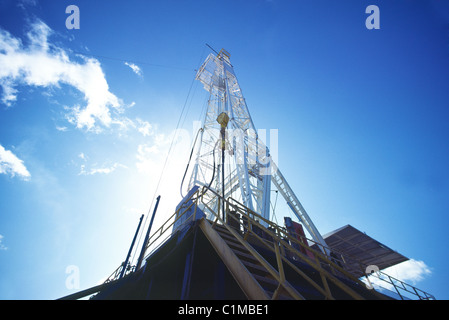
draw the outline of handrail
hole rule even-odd
[[[152,246],[157,240],[179,220],[183,217],[185,213],[189,211],[192,206],[195,206],[194,212],[191,217],[187,218],[190,219],[195,220],[198,204],[198,196],[191,204],[186,207],[181,206],[163,223],[161,227],[156,230],[149,238],[148,243],[146,247],[146,250]],[[192,200],[194,196],[200,191],[198,189],[196,192],[192,193],[192,195],[183,202],[186,203],[190,200]],[[174,217],[176,217],[174,221],[167,226],[164,226]],[[148,258],[151,254],[157,248],[154,248],[151,252],[146,255],[145,258]],[[160,232],[158,236],[156,236],[157,232]],[[157,238],[152,239],[155,235],[156,237]],[[172,233],[173,233],[177,230],[173,230]],[[185,209],[182,211],[181,213],[181,209]],[[165,227],[165,231],[164,228]]]
[[[232,204],[227,199],[227,212],[229,212],[229,208],[230,206],[237,210],[243,208],[245,209],[241,212],[246,215],[248,227],[244,228],[247,236],[249,231],[254,236],[269,249],[275,253],[279,271],[281,274],[281,278],[285,278],[283,271],[282,260],[288,264],[298,273],[304,277],[304,273],[290,262],[285,256],[280,254],[279,246],[281,246],[296,254],[301,256],[302,260],[319,272],[325,288],[319,290],[327,299],[333,299],[326,279],[332,280],[331,281],[352,297],[356,299],[363,299],[361,296],[337,279],[332,276],[329,272],[322,268],[318,260],[318,257],[329,264],[333,264],[325,256],[318,252],[314,252],[315,254],[316,263],[312,262],[288,243],[282,240],[281,235],[303,246],[305,244],[300,243],[285,232],[275,224],[256,213],[248,209],[251,214],[246,214],[245,212],[247,208],[245,207],[235,199],[229,198],[241,206],[239,209],[238,205]],[[274,239],[271,245],[264,239],[263,239],[252,230],[251,223],[262,230]],[[255,220],[251,215],[262,220],[274,229],[274,233]],[[307,277],[308,280],[312,285],[314,281]],[[357,278],[352,280],[358,282]],[[318,289],[320,286],[313,286]],[[236,220],[236,218],[231,216],[232,218]],[[274,248],[270,246],[274,244]]]
[[[396,291],[396,292],[402,300],[406,300],[409,298],[400,293],[404,291],[411,294],[417,296],[421,300],[436,300],[436,298],[432,295],[401,280],[393,277],[381,271],[376,272],[369,275],[380,280],[392,286]],[[382,288],[383,286],[377,285]],[[388,277],[388,280],[384,279]],[[384,289],[388,290],[388,288],[384,288]],[[399,283],[400,285],[395,284]],[[406,288],[409,287],[410,289]]]
[[[154,231],[148,239],[148,243],[145,248],[146,251],[153,245],[154,245],[156,241],[160,239],[164,233],[170,229],[194,204],[195,208],[193,216],[192,217],[193,221],[196,215],[198,198],[193,202],[187,207],[180,206],[158,229]],[[122,264],[103,282],[105,283],[113,281],[117,279],[120,272],[121,268],[127,268]],[[163,244],[170,235],[169,235],[162,241],[161,241],[157,247],[153,248],[153,250],[145,255],[143,259],[147,259],[159,246]],[[196,191],[188,198],[183,202],[186,202],[193,199],[194,195],[198,195],[198,191]],[[172,223],[168,224],[173,217],[176,217]],[[134,266],[130,270],[136,271]],[[181,213],[181,209],[185,209],[182,211]]]
[[[279,285],[275,292],[273,296],[277,296],[279,290],[282,286],[290,295],[296,299],[304,299],[298,292],[289,285],[286,280],[282,268],[278,268],[278,272],[268,263],[239,235],[226,223],[220,218],[219,214],[215,214],[215,219],[213,224],[215,224],[217,221],[222,223],[231,234],[251,253],[253,257],[257,259],[259,263],[265,267],[265,268],[270,274],[279,284]],[[208,205],[203,202],[206,207],[213,212]]]
[[[203,201],[205,195],[209,197],[211,192],[221,202],[224,198],[212,189],[205,186],[192,193],[184,202],[193,201],[187,206],[181,206],[149,237],[146,251],[152,246],[188,212],[194,206],[194,212],[179,228],[186,222],[190,220],[195,221],[199,201],[215,217],[212,226],[219,223],[226,227],[243,245],[247,246],[246,240],[250,235],[258,240],[275,254],[278,269],[269,273],[280,283],[273,296],[274,299],[286,282],[282,261],[288,265],[328,299],[333,299],[327,281],[329,280],[351,296],[357,299],[362,298],[350,288],[334,277],[331,273],[342,275],[361,285],[366,286],[366,284],[342,267],[347,266],[349,261],[357,262],[365,276],[374,276],[394,287],[401,299],[407,299],[398,290],[403,290],[423,300],[436,299],[433,295],[379,271],[375,274],[366,274],[367,265],[350,256],[324,246],[320,243],[302,236],[298,235],[304,243],[291,235],[286,229],[263,217],[245,206],[237,200],[231,197],[224,199],[226,206],[225,210],[228,214],[232,210],[241,214],[246,220],[246,225],[230,214],[225,216],[238,222],[245,232],[243,237],[230,227],[229,223],[220,218],[220,212],[217,213]],[[319,272],[321,277],[324,289],[286,258],[286,250]],[[262,238],[253,230],[253,225],[260,229],[274,240],[271,242]],[[327,250],[315,250],[305,243],[313,243],[322,248],[328,250],[334,254],[331,258],[323,253]],[[293,243],[313,253],[314,260],[293,247]],[[145,256],[145,260],[178,229],[175,229]],[[109,282],[116,278],[119,270],[127,267],[120,265],[105,282]],[[380,296],[377,291],[373,289],[373,294]],[[261,222],[265,223],[268,227],[264,226]],[[394,282],[400,283],[400,287]],[[217,208],[220,210],[221,204]]]
[[[331,268],[331,270],[335,275],[335,271],[340,274],[363,286],[367,286],[364,282],[337,264],[340,262],[347,267],[349,261],[356,262],[360,267],[363,274],[368,277],[366,271],[367,265],[350,256],[324,246],[317,242],[302,236],[299,236],[306,241],[306,243],[310,242],[327,249],[335,255],[331,257],[328,257],[318,250],[315,250],[292,236],[283,228],[248,208],[237,200],[230,197],[224,200],[227,204],[226,209],[228,213],[230,207],[236,211],[244,214],[245,218],[252,217],[251,222],[270,236],[279,239],[279,243],[284,247],[310,265],[320,271],[322,277],[327,271],[319,266],[322,262],[326,266]],[[390,281],[380,278],[380,279],[393,286],[396,290],[401,299],[406,298],[397,290],[400,289],[412,294],[420,299],[428,300],[429,299],[435,299],[433,295],[392,277],[383,272],[379,271],[378,273],[387,277]],[[285,239],[292,243],[296,244],[313,253],[316,263],[311,262],[310,258],[300,252],[282,239]],[[267,241],[261,238],[252,231],[248,221],[248,227],[242,226],[246,231],[250,231],[258,240],[267,245]],[[257,219],[265,223],[275,231],[275,234],[256,220]],[[222,196],[210,188],[206,192],[212,192],[221,200]],[[336,282],[330,274],[324,275],[336,284]],[[326,290],[328,290],[327,284],[324,277],[323,282]],[[281,255],[283,261],[287,261],[287,264],[291,264],[286,258]],[[374,294],[381,297],[376,290],[372,290]],[[398,286],[395,282],[399,282],[403,287]],[[215,212],[208,207],[209,211],[213,213]],[[328,291],[326,297],[331,297]],[[269,248],[276,252],[276,248]],[[413,290],[406,290],[408,286]],[[202,196],[206,193],[202,191]],[[244,239],[248,236],[247,232]],[[229,216],[235,220],[235,217]],[[321,294],[324,291],[320,290]],[[299,269],[294,271],[300,271]]]

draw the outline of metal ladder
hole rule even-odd
[[[243,240],[237,231],[228,226],[216,224],[212,227],[209,221],[202,219],[200,226],[206,236],[245,294],[248,299],[266,300],[270,299],[287,300],[303,300],[304,298],[290,283],[281,277],[280,273],[267,262],[257,251],[252,248],[250,244]]]

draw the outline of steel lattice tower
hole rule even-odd
[[[204,85],[204,89],[209,92],[208,107],[202,125],[199,142],[196,148],[196,158],[189,182],[189,190],[195,186],[206,186],[225,198],[231,197],[242,203],[247,207],[265,218],[270,220],[270,196],[272,183],[278,190],[294,213],[304,226],[314,241],[326,246],[325,242],[271,157],[269,149],[259,136],[251,117],[233,68],[230,62],[230,54],[223,49],[216,55],[210,53],[197,73],[196,78]],[[217,212],[219,208],[219,197],[212,194],[207,200],[208,206]]]

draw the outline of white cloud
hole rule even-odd
[[[38,20],[31,25],[26,37],[27,47],[20,38],[13,37],[8,31],[0,29],[0,102],[9,107],[16,102],[20,93],[19,89],[21,85],[39,87],[52,90],[59,89],[61,85],[69,85],[82,93],[84,101],[71,106],[64,106],[66,120],[79,129],[85,129],[92,132],[98,133],[113,126],[121,131],[132,129],[138,130],[143,136],[149,136],[153,134],[152,125],[148,122],[140,119],[132,120],[123,115],[125,110],[134,106],[135,101],[127,105],[109,90],[109,86],[99,61],[93,58],[77,55],[80,62],[69,58],[68,54],[65,50],[50,43],[49,38],[55,33],[43,22]],[[136,64],[125,62],[136,74],[143,76],[142,70]],[[66,126],[56,126],[57,131],[68,131]],[[48,94],[48,91],[42,93]]]
[[[112,124],[116,125],[118,129],[119,134],[124,133],[131,129],[136,130],[145,137],[152,136],[154,135],[155,131],[155,129],[153,129],[153,125],[147,121],[142,120],[139,118],[134,119],[136,120],[132,120],[127,117],[123,116],[119,116],[112,120]]]
[[[64,132],[68,130],[68,128],[64,126],[56,126],[56,130]]]
[[[5,149],[1,144],[0,147],[0,174],[10,174],[13,178],[16,174],[25,180],[30,179],[31,175],[23,163],[23,160],[20,159],[10,151]]]
[[[385,269],[385,273],[397,278],[407,283],[415,284],[420,281],[421,281],[432,273],[430,268],[422,261],[415,260],[412,259],[396,265],[389,268]]]
[[[142,144],[138,146],[136,156],[137,159],[136,166],[139,172],[149,174],[155,174],[162,169],[160,159],[161,161],[160,151],[157,145],[150,146],[146,144]]]
[[[82,62],[71,61],[64,50],[49,43],[48,38],[54,32],[43,22],[39,20],[31,25],[31,29],[26,36],[30,44],[26,48],[20,39],[14,37],[7,31],[0,29],[0,86],[3,90],[0,101],[10,107],[17,99],[19,85],[24,85],[42,87],[57,87],[61,84],[67,84],[74,87],[82,93],[86,102],[85,106],[75,106],[71,108],[70,120],[79,128],[84,128],[88,130],[98,130],[98,125],[109,127],[113,121],[110,112],[119,112],[122,104],[119,98],[109,91],[109,87],[99,61],[92,58],[80,57]]]
[[[2,243],[3,241],[4,236],[0,234],[0,251],[5,250],[9,249]]]
[[[131,68],[134,73],[141,77],[143,76],[143,73],[140,67],[133,63],[124,62],[126,63],[124,64]]]
[[[150,136],[154,134],[154,131],[152,126],[149,122],[141,120],[140,118],[136,119],[137,125],[137,130],[144,136]]]
[[[113,172],[118,168],[120,167],[124,168],[128,168],[124,165],[119,163],[114,163],[113,165],[107,166],[95,167],[88,169],[86,169],[86,165],[81,165],[81,169],[79,175],[86,175],[105,174],[109,174]]]
[[[19,0],[17,4],[17,6],[25,10],[28,9],[25,7],[30,6],[36,6],[37,4],[37,0]]]
[[[85,161],[87,160],[87,156],[82,152],[77,156],[80,158]]]
[[[190,135],[186,130],[182,129],[172,131],[169,135],[152,133],[153,144],[147,144],[147,143],[138,145],[136,156],[136,167],[139,172],[154,177],[159,177],[162,172],[163,172],[169,184],[183,175],[185,169],[187,156],[190,151]]]
[[[411,285],[416,286],[418,282],[423,280],[432,274],[431,270],[423,261],[419,261],[414,259],[409,260],[401,263],[386,269],[382,270],[382,274],[375,276],[369,276],[370,281],[374,288],[381,288],[387,289],[391,291],[396,292],[395,288],[390,284],[390,280],[383,273]],[[406,292],[400,290],[401,294]],[[363,281],[366,283],[366,280]]]

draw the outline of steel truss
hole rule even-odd
[[[207,58],[197,73],[196,78],[204,85],[204,89],[209,92],[208,107],[203,122],[200,141],[196,151],[196,158],[189,184],[189,190],[194,186],[205,186],[227,198],[231,196],[240,201],[248,208],[266,219],[270,220],[270,195],[272,182],[279,191],[296,216],[301,221],[313,240],[327,247],[324,240],[294,193],[272,159],[269,149],[258,134],[251,117],[232,65],[230,61],[230,54],[223,49],[216,55],[211,53]],[[204,200],[207,205],[204,209],[207,214],[209,208],[216,212],[220,211],[220,199],[210,192]],[[226,113],[229,119],[225,129],[224,153],[220,148],[222,140],[221,125],[217,120],[221,113]]]

